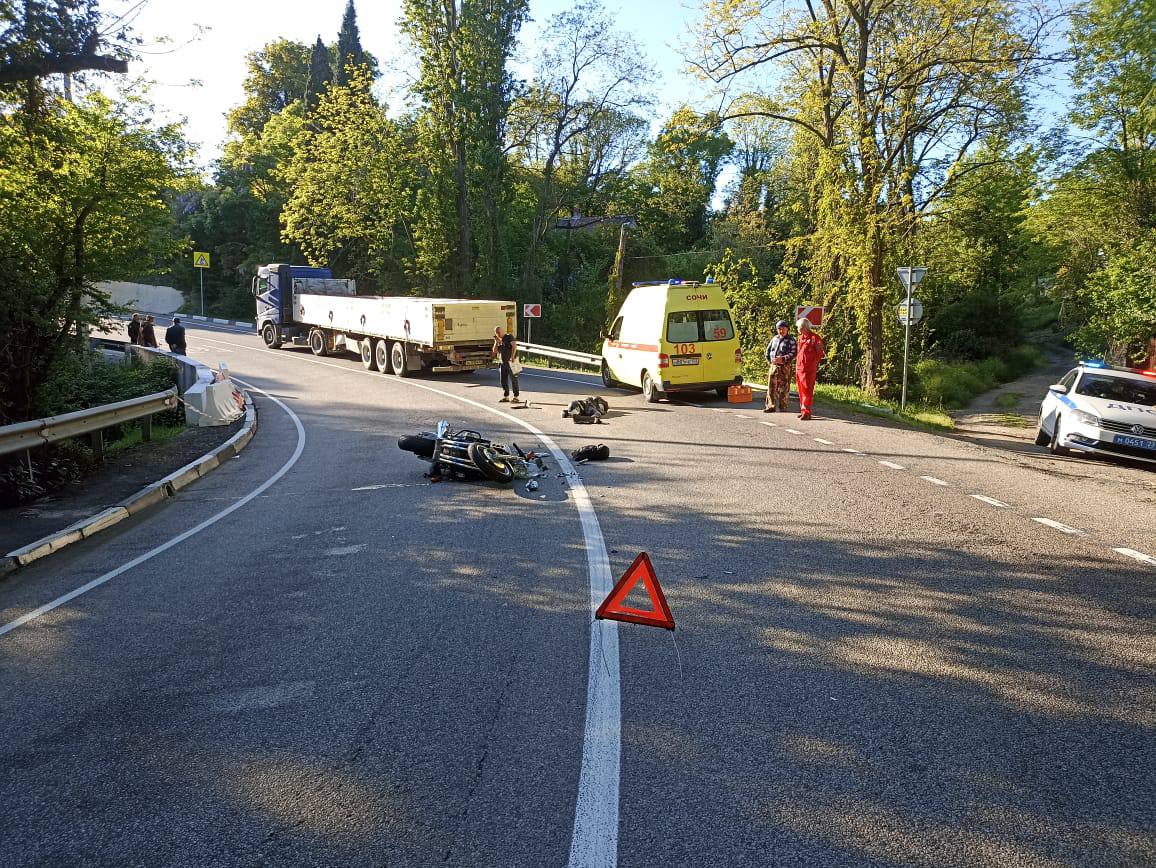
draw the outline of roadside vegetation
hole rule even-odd
[[[147,364],[128,364],[103,358],[99,353],[90,352],[66,357],[68,363],[56,366],[42,393],[44,415],[57,415],[168,390],[177,385],[177,365],[166,357]],[[31,501],[94,470],[99,462],[85,439],[71,439],[34,450],[30,467],[27,455],[21,454],[0,458],[0,507],[10,507]],[[109,427],[103,433],[105,455],[111,456],[140,444],[143,434],[140,420]],[[177,408],[153,415],[152,442],[162,442],[176,436],[185,429],[183,409]]]
[[[181,126],[158,125],[142,88],[114,86],[140,41],[94,0],[15,6],[0,35],[0,246],[7,284],[0,314],[0,423],[40,415],[52,404],[60,375],[83,350],[84,334],[111,309],[98,281],[161,277],[189,290],[198,284],[189,255],[194,248],[213,252],[204,292],[211,314],[240,319],[252,317],[249,283],[259,263],[286,261],[330,267],[366,292],[508,298],[545,305],[535,340],[590,352],[633,281],[714,278],[731,299],[751,378],[763,379],[762,353],[774,322],[802,303],[827,306],[825,382],[885,403],[899,397],[903,345],[896,266],[925,264],[924,321],[912,330],[911,396],[929,411],[952,407],[1029,369],[1041,357],[1033,343],[1066,338],[1083,352],[1137,365],[1156,352],[1156,119],[1150,106],[1156,68],[1156,8],[1147,0],[1084,0],[1065,12],[1020,0],[917,0],[899,5],[836,3],[812,14],[808,5],[701,1],[681,52],[703,83],[698,101],[658,112],[659,85],[641,45],[599,0],[581,0],[541,23],[536,42],[523,40],[530,0],[404,0],[397,28],[404,50],[380,59],[363,47],[352,0],[330,33],[304,44],[275,35],[248,56],[242,100],[228,111],[228,138],[208,177],[197,172]],[[1042,87],[1068,74],[1071,109],[1049,128]],[[378,71],[395,62],[407,65],[408,83],[387,89]]]

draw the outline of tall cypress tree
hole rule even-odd
[[[321,95],[329,83],[333,81],[333,71],[331,65],[329,52],[319,35],[313,47],[310,64],[308,85],[306,95],[307,111],[311,113],[316,107]]]
[[[338,37],[337,54],[336,83],[343,86],[348,84],[349,80],[348,66],[365,64],[367,59],[360,42],[359,31],[356,19],[356,12],[353,0],[348,0]]]

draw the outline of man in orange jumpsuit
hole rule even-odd
[[[806,420],[811,419],[814,386],[816,382],[818,367],[825,354],[824,342],[812,329],[810,321],[802,317],[797,323],[799,334],[797,342],[796,371],[796,379],[800,408],[799,419]]]

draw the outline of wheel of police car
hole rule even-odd
[[[363,339],[359,341],[359,351],[362,364],[366,370],[372,370],[376,367],[374,356],[373,345],[371,339]]]
[[[514,469],[497,450],[488,445],[480,443],[471,443],[467,448],[468,455],[486,478],[492,481],[505,484],[514,480]]]
[[[309,337],[309,345],[313,354],[317,356],[328,356],[328,348],[326,336],[322,330],[318,328],[311,329]]]
[[[272,323],[266,323],[262,329],[261,336],[266,347],[272,349],[279,349],[282,345],[282,340],[278,329],[276,325]]]
[[[1050,440],[1049,447],[1052,454],[1058,456],[1069,455],[1069,450],[1059,444],[1062,442],[1062,428],[1061,430],[1062,419],[1061,415],[1057,414],[1054,419],[1053,430]]]
[[[389,372],[389,346],[387,342],[383,340],[377,340],[374,345],[374,355],[377,369],[384,374]]]
[[[1047,433],[1043,430],[1043,419],[1042,415],[1037,425],[1037,429],[1034,441],[1035,445],[1043,447],[1049,445],[1051,439]]]
[[[660,394],[648,372],[644,372],[642,376],[642,392],[645,399],[648,403],[658,403]]]

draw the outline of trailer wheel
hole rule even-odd
[[[310,331],[309,338],[309,345],[313,354],[317,356],[328,356],[328,341],[325,332],[319,328],[315,328]]]
[[[403,342],[399,341],[393,344],[391,352],[392,372],[399,377],[408,377],[410,374],[405,346]]]
[[[367,370],[374,370],[376,366],[374,356],[373,341],[367,338],[359,340],[359,351],[363,367]]]
[[[282,340],[278,327],[273,323],[267,323],[263,326],[261,334],[263,341],[267,348],[274,349],[279,349],[282,345]]]
[[[377,369],[384,374],[389,372],[389,344],[384,340],[378,340],[374,342],[374,356],[376,363]]]

